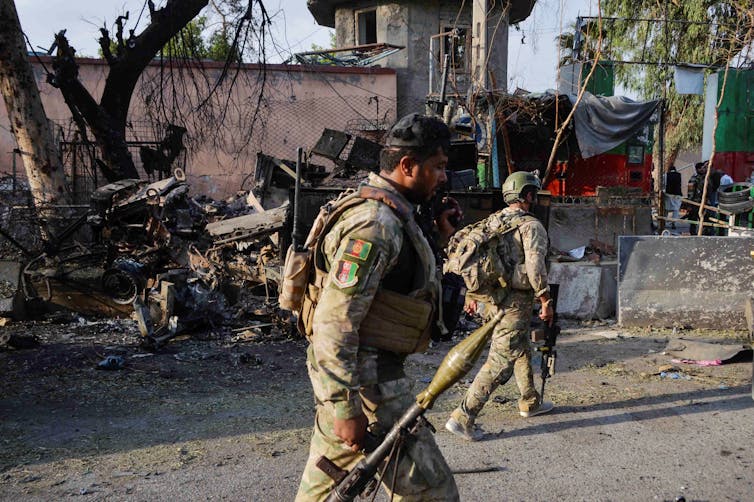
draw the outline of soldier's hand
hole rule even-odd
[[[542,302],[539,316],[548,326],[552,326],[554,318],[554,312],[553,305],[551,300],[547,300],[546,302]]]
[[[445,208],[436,218],[436,223],[441,239],[448,239],[456,230],[458,225],[463,217],[463,213],[458,202],[453,197],[445,197],[442,202],[443,207]]]
[[[360,450],[367,430],[368,422],[366,415],[362,414],[349,419],[334,419],[334,434],[355,452]]]
[[[478,305],[476,300],[467,300],[464,307],[464,311],[469,314],[472,315],[477,313],[478,309]]]

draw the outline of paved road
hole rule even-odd
[[[585,408],[558,408],[554,414],[525,420],[511,419],[505,422],[486,417],[485,424],[489,429],[503,432],[479,443],[463,443],[443,431],[436,435],[450,465],[456,470],[500,467],[498,472],[456,475],[462,500],[619,500],[623,501],[674,500],[682,495],[687,500],[752,500],[754,489],[754,404],[749,387],[694,393],[668,394],[645,404],[636,405],[629,400]],[[235,458],[231,465],[178,471],[135,485],[128,498],[132,500],[172,500],[176,498],[202,500],[292,500],[306,453],[299,448],[291,452],[281,445],[281,453],[272,458],[258,457],[249,451],[244,458]],[[440,430],[442,416],[432,418]]]
[[[135,368],[126,373],[99,372],[89,369],[90,359],[69,358],[52,369],[42,349],[24,354],[6,354],[5,392],[15,391],[0,401],[0,500],[44,501],[70,499],[85,502],[97,500],[150,501],[205,500],[292,501],[306,459],[312,416],[311,395],[303,368],[301,344],[284,343],[253,346],[255,351],[268,350],[262,358],[271,370],[229,364],[227,351],[236,349],[196,342],[208,356],[180,363],[170,354],[128,360]],[[559,372],[548,386],[548,394],[558,405],[551,414],[524,420],[516,414],[516,387],[508,383],[498,394],[499,402],[489,402],[479,422],[492,434],[479,443],[465,443],[443,430],[444,419],[463,393],[463,387],[451,389],[429,417],[438,429],[436,437],[451,467],[456,470],[498,469],[492,472],[458,474],[456,478],[463,501],[532,500],[646,501],[651,500],[754,500],[754,405],[751,388],[752,362],[705,368],[681,368],[687,379],[662,379],[656,371],[670,359],[661,353],[669,334],[655,332],[634,334],[612,328],[588,330],[580,326],[562,335],[559,345]],[[442,346],[416,358],[409,369],[418,381],[431,375],[448,346]],[[21,380],[18,368],[38,367],[40,372]],[[48,342],[44,351],[56,351],[56,345]],[[66,346],[65,357],[77,352]]]

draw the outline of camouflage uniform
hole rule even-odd
[[[690,200],[697,202],[701,202],[703,191],[704,182],[705,176],[704,174],[695,174],[691,176],[688,182],[688,191],[687,195]]]
[[[450,416],[460,423],[467,426],[472,425],[494,390],[508,381],[514,373],[521,395],[518,405],[521,411],[527,412],[538,407],[541,398],[534,386],[531,362],[530,325],[534,299],[549,291],[547,280],[546,261],[548,238],[543,225],[531,215],[517,229],[504,237],[505,252],[500,255],[512,267],[511,290],[503,300],[488,309],[489,319],[502,308],[504,315],[495,328],[488,357],[467,392],[461,404]],[[502,210],[499,217],[510,218],[527,215],[523,210],[509,207]]]
[[[348,419],[365,413],[373,427],[387,431],[415,400],[411,387],[412,383],[404,374],[405,355],[360,344],[360,328],[371,307],[376,294],[385,288],[405,295],[418,289],[429,290],[436,301],[439,291],[439,280],[430,246],[427,241],[411,243],[402,221],[390,207],[375,200],[366,200],[345,212],[324,238],[323,253],[329,263],[329,274],[323,285],[313,319],[313,334],[307,355],[307,365],[316,401],[316,417],[309,455],[296,500],[322,500],[332,491],[333,481],[314,464],[322,454],[343,469],[353,468],[364,455],[352,451],[334,433],[334,419]],[[394,493],[395,500],[458,500],[457,488],[451,472],[430,431],[422,428],[416,441],[409,441],[401,453]],[[388,182],[376,175],[369,175],[368,184],[398,194]],[[385,480],[390,483],[392,463]],[[412,220],[404,225],[416,225]]]

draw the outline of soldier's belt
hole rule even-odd
[[[386,290],[379,290],[374,298],[370,309],[361,324],[359,331],[360,344],[401,354],[409,354],[425,350],[428,346],[431,333],[431,324],[433,317],[433,303]]]

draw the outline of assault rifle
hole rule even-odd
[[[416,433],[418,427],[427,422],[423,414],[432,407],[437,397],[457,382],[471,370],[484,349],[497,323],[502,316],[501,311],[495,317],[479,328],[450,350],[443,360],[429,385],[417,396],[416,401],[397,421],[377,446],[350,471],[342,470],[331,461],[323,456],[319,458],[316,465],[336,482],[336,486],[326,500],[330,502],[348,502],[353,500],[363,492],[374,480],[379,468],[400,440]]]
[[[545,381],[555,373],[555,367],[557,352],[555,349],[557,338],[561,330],[557,323],[557,305],[559,289],[559,284],[550,284],[550,296],[552,300],[553,312],[553,319],[551,324],[545,323],[544,328],[545,340],[543,346],[536,348],[541,354],[541,386],[540,399],[544,398]]]

